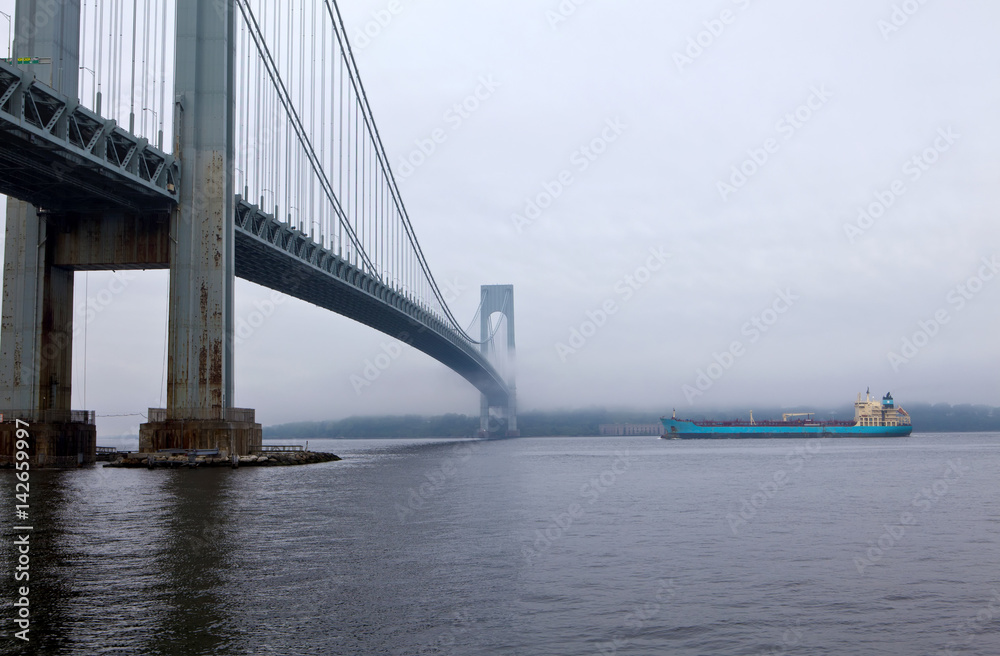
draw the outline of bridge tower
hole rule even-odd
[[[180,202],[170,215],[170,279],[166,410],[151,409],[148,423],[140,427],[140,451],[151,451],[164,448],[213,449],[230,454],[246,454],[260,446],[262,433],[252,410],[234,408],[234,295],[235,259],[234,187],[235,135],[235,0],[178,0],[176,7],[175,103],[174,114],[174,154],[181,162]]]
[[[92,413],[70,412],[72,355],[74,270],[55,265],[55,231],[63,216],[42,214],[31,204],[8,197],[3,280],[2,322],[0,326],[0,412],[6,413],[0,428],[0,456],[13,457],[15,427],[11,420],[20,418],[28,423],[34,463],[66,465],[95,461],[96,431]],[[17,0],[14,21],[13,57],[47,58],[50,63],[29,65],[38,80],[71,97],[78,96],[80,2],[40,2],[36,0]]]
[[[493,362],[501,372],[506,371],[509,394],[504,405],[498,405],[485,394],[481,395],[481,416],[480,435],[484,437],[490,435],[491,421],[490,410],[495,407],[501,409],[507,420],[506,437],[518,437],[520,433],[517,427],[515,374],[515,347],[513,285],[482,285],[481,290],[481,306],[480,310],[481,328],[481,351],[489,360],[489,349],[494,335],[491,334],[490,317],[495,313],[501,313],[506,321],[506,363]]]
[[[94,461],[96,440],[93,413],[71,412],[73,309],[73,278],[75,270],[170,269],[167,384],[167,409],[150,409],[149,422],[140,426],[140,451],[168,448],[209,449],[244,454],[260,446],[261,430],[252,410],[233,408],[233,295],[235,271],[234,166],[234,50],[235,0],[177,0],[174,129],[174,156],[181,160],[180,201],[175,207],[81,207],[71,212],[40,211],[24,202],[8,200],[0,358],[0,411],[31,422],[38,461],[47,465]],[[80,6],[79,1],[16,0],[14,57],[51,57],[51,64],[32,65],[36,78],[72,98],[78,97]],[[6,434],[0,427],[0,457],[12,452]]]

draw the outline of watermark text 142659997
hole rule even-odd
[[[16,638],[27,641],[30,624],[30,590],[27,584],[30,578],[30,532],[33,527],[26,525],[13,526],[15,534],[14,551],[16,562],[14,569],[14,579],[18,584],[13,605],[15,612],[14,623],[20,630],[13,633]],[[19,524],[27,524],[29,517],[30,470],[29,457],[30,439],[29,424],[18,418],[15,423],[16,427],[15,458],[16,463],[15,512]]]

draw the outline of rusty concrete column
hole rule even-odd
[[[44,272],[44,261],[38,245],[42,242],[41,227],[34,207],[14,199],[8,199],[5,239],[2,321],[0,329],[0,406],[7,410],[26,410],[37,411],[41,410],[40,383],[41,303]]]
[[[67,411],[71,409],[74,275],[73,270],[52,266],[56,240],[47,238],[44,245],[44,271],[42,285],[42,311],[39,374],[41,408]]]
[[[2,322],[0,326],[0,407],[31,411],[39,415],[47,409],[69,410],[72,358],[73,272],[54,268],[45,245],[45,220],[38,217],[38,210],[27,203],[8,198],[4,268]],[[51,64],[26,65],[38,80],[71,97],[78,95],[80,8],[79,0],[17,0],[15,14],[14,57],[51,57]]]
[[[233,360],[234,200],[233,181],[234,153],[234,0],[178,0],[176,10],[175,153],[181,161],[180,203],[171,217],[170,289],[168,351],[168,419],[222,420],[225,408],[233,406]]]

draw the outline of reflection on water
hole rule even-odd
[[[312,447],[339,453],[345,461],[304,467],[183,470],[89,469],[31,472],[31,646],[4,637],[0,654],[258,655],[285,654],[564,654],[597,653],[664,654],[851,653],[882,654],[938,653],[950,645],[963,655],[984,656],[1000,652],[998,634],[971,624],[1000,585],[990,559],[1000,535],[1000,517],[993,502],[1000,452],[997,435],[921,436],[904,441],[824,441],[821,449],[734,534],[726,519],[788,463],[793,441],[698,443],[636,438],[531,439],[477,443],[438,441],[310,441]],[[968,468],[866,572],[857,572],[854,559],[957,457]],[[1,547],[3,636],[9,636],[14,599],[12,522],[7,522]],[[2,495],[13,505],[13,472],[0,472]]]
[[[155,563],[162,571],[161,603],[152,632],[147,637],[149,653],[233,653],[234,628],[220,593],[224,585],[226,570],[236,566],[233,551],[231,516],[225,511],[234,477],[221,475],[219,471],[209,470],[172,472],[161,491],[168,500]]]

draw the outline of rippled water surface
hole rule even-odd
[[[60,472],[31,472],[31,643],[27,649],[13,638],[14,520],[3,523],[2,654],[557,654],[832,654],[896,655],[953,654],[992,656],[1000,652],[1000,434],[957,434],[886,440],[665,441],[654,438],[547,438],[484,442],[310,440],[310,449],[338,452],[345,461],[304,467],[158,471],[93,468]],[[2,472],[3,494],[13,515],[13,473]]]

